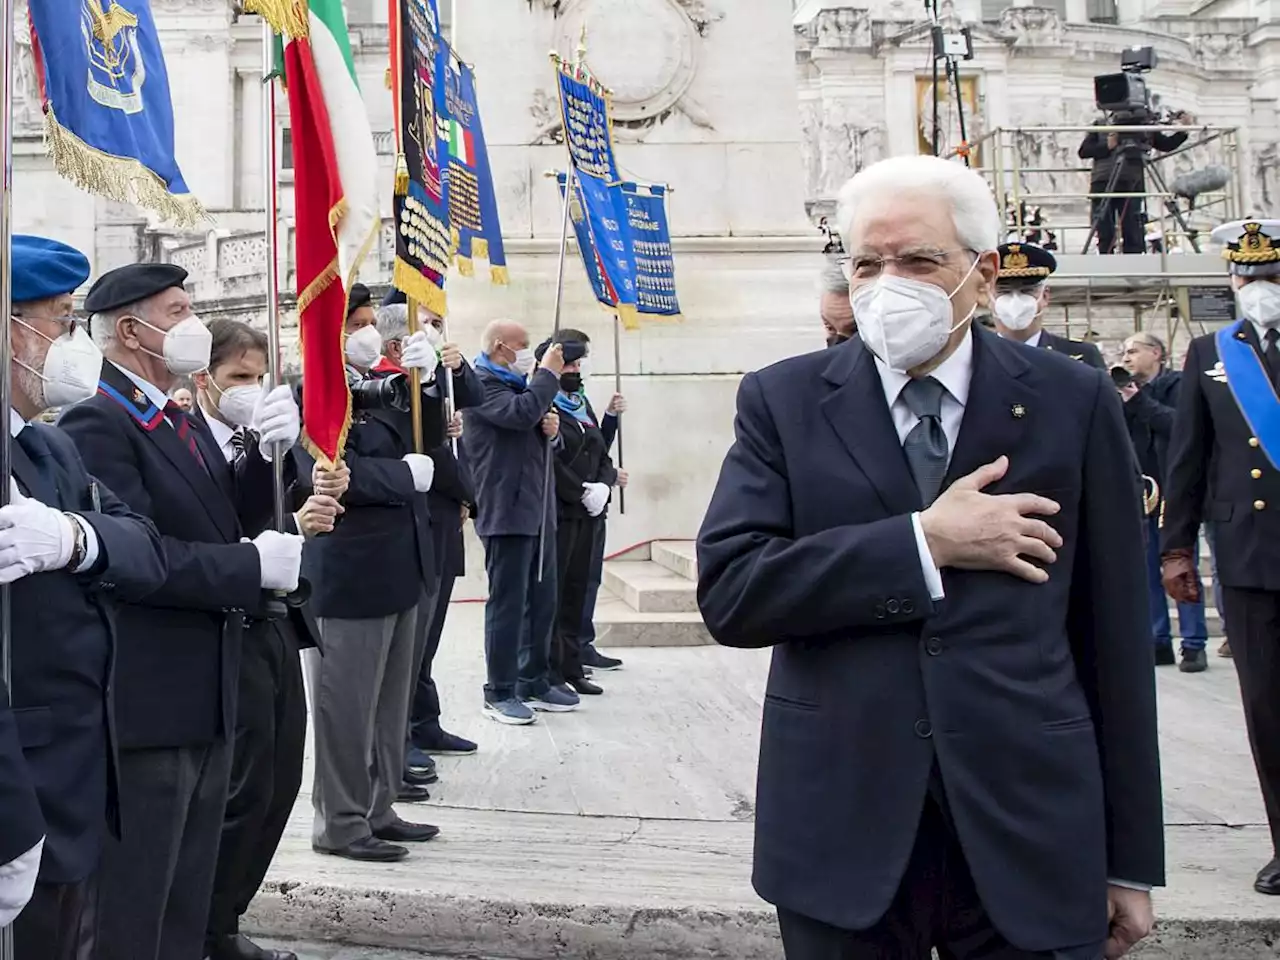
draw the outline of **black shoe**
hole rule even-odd
[[[1175,665],[1177,661],[1173,648],[1171,644],[1160,644],[1155,646],[1155,664],[1158,666],[1164,666]]]
[[[430,798],[430,794],[426,787],[410,783],[403,783],[396,797],[396,802],[407,803],[419,803],[428,801]]]
[[[1207,671],[1207,658],[1205,650],[1200,649],[1198,650],[1184,650],[1181,661],[1179,664],[1179,671],[1186,673],[1195,673]]]
[[[590,644],[583,649],[582,660],[584,666],[601,671],[612,671],[623,667],[623,660],[606,656],[598,652],[594,646]]]
[[[374,831],[374,837],[382,841],[393,841],[398,843],[413,842],[423,842],[431,840],[440,833],[439,827],[433,825],[413,823],[402,820],[398,820]]]
[[[414,768],[406,767],[401,777],[406,785],[422,787],[439,782],[439,776],[434,768]]]
[[[279,951],[260,947],[242,935],[231,935],[217,938],[212,944],[209,951],[209,960],[298,960],[297,955],[289,951]]]
[[[315,851],[324,854],[336,856],[355,861],[370,862],[394,862],[402,860],[408,856],[408,848],[389,843],[375,837],[367,837],[356,841],[344,847],[333,849],[325,849],[312,846]]]
[[[475,754],[479,748],[476,743],[446,731],[441,730],[438,734],[423,743],[419,749],[428,754],[440,756],[459,756]]]
[[[567,680],[567,685],[580,695],[599,695],[604,692],[603,688],[592,682],[584,678]]]
[[[1268,895],[1280,895],[1280,858],[1275,858],[1259,872],[1255,881],[1254,888],[1257,892]]]

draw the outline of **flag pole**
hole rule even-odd
[[[268,354],[267,388],[274,389],[281,381],[281,369],[278,258],[278,202],[276,136],[276,110],[273,54],[275,46],[275,35],[269,23],[263,18],[262,29],[262,149],[267,268],[266,273],[266,291]],[[288,454],[282,450],[272,456],[273,506],[274,529],[280,532],[285,532],[284,481],[284,457]]]
[[[0,88],[0,167],[0,317],[6,318],[0,325],[0,409],[12,410],[10,318],[12,311],[12,277],[11,254],[12,223],[13,127],[13,75],[15,0],[0,0],[3,12],[3,40]],[[7,709],[12,703],[12,673],[11,598],[9,584],[0,585],[0,694],[3,700],[0,705]],[[9,504],[11,482],[10,433],[6,430],[0,445],[0,506]],[[12,926],[0,927],[0,960],[14,960],[15,950]]]
[[[616,311],[613,315],[613,339],[615,372],[614,377],[614,395],[621,395],[621,371],[620,330],[621,324],[619,316]],[[617,447],[617,465],[619,469],[624,469],[623,445],[623,425],[621,411],[617,415],[617,424],[615,439]],[[619,514],[625,514],[625,487],[620,487],[618,491]]]
[[[567,170],[563,202],[562,226],[559,247],[552,338],[548,350],[552,349],[557,340],[560,328],[571,203],[576,185],[576,169],[571,161]],[[553,499],[551,492],[553,452],[552,441],[548,439],[545,446],[544,459],[544,482],[543,501],[539,533],[538,583],[542,581],[545,562],[548,517]]]
[[[410,388],[410,406],[414,452],[420,454],[424,453],[422,434],[423,429],[421,395],[421,369],[414,368],[409,370]],[[407,325],[410,336],[419,332],[418,303],[414,298],[406,296]]]

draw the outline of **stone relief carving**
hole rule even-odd
[[[559,101],[555,92],[538,89],[533,92],[528,112],[535,125],[535,132],[530,141],[531,144],[556,144],[563,143],[563,135]]]
[[[879,111],[869,111],[865,102],[839,101],[822,105],[818,112],[821,119],[821,127],[817,130],[818,176],[809,182],[815,187],[811,195],[834,196],[848,179],[865,167],[881,159],[884,154],[884,125],[880,123],[867,123],[865,118]]]
[[[22,5],[15,13],[15,43],[13,88],[14,100],[12,116],[16,133],[29,133],[42,129],[43,122],[41,97],[32,50],[30,28],[27,16],[26,5]]]
[[[1252,189],[1247,192],[1252,199],[1252,205],[1243,212],[1244,215],[1256,214],[1260,211],[1274,211],[1280,200],[1280,144],[1273,141],[1255,147],[1252,171]]]
[[[676,0],[686,13],[700,37],[705,38],[712,24],[724,20],[725,12],[715,8],[704,0]]]
[[[805,178],[805,195],[811,198],[817,196],[821,191],[821,155],[818,145],[822,136],[821,103],[815,100],[807,99],[800,102],[800,124],[801,130],[800,147],[802,166]]]
[[[998,32],[1002,36],[1016,47],[1029,46],[1060,46],[1064,41],[1064,26],[1056,11],[1047,8],[1028,6],[1026,7],[1009,7],[1002,11]]]
[[[1197,62],[1201,67],[1209,69],[1241,69],[1246,67],[1244,41],[1244,35],[1211,34],[1196,37],[1191,40],[1192,49]]]
[[[531,10],[537,7],[552,12],[553,16],[560,16],[561,0],[527,0],[528,5]]]
[[[815,19],[816,42],[819,47],[845,49],[869,47],[872,41],[871,11],[864,9],[841,8],[834,10],[822,10]]]

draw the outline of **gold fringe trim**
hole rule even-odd
[[[313,279],[298,295],[297,308],[300,318],[302,312],[332,284],[338,277],[338,259],[335,257],[318,276]],[[299,328],[301,331],[301,323],[299,319]]]
[[[491,265],[490,270],[491,282],[496,285],[507,285],[511,282],[507,266],[495,266]]]
[[[336,279],[338,270],[336,256],[334,261],[299,294],[297,305],[297,323],[299,343],[299,356],[305,359],[306,353],[305,340],[308,327],[304,322],[304,311],[325,288]],[[353,407],[349,388],[346,387],[344,377],[344,388],[346,392],[346,407],[343,423],[335,445],[340,458],[345,448],[352,422]],[[305,423],[301,441],[302,445],[313,458],[324,467],[331,469],[335,462],[323,451],[319,447],[305,431]],[[341,352],[342,327],[339,331],[339,347]],[[345,366],[345,357],[340,356],[340,360]]]
[[[136,159],[109,154],[90,146],[58,122],[53,109],[50,105],[46,109],[44,131],[47,151],[53,161],[58,174],[87,192],[120,202],[135,204],[156,212],[163,220],[185,227],[192,227],[213,219],[193,195],[173,195],[158,175]]]
[[[456,264],[460,275],[467,277],[474,277],[475,273],[474,262],[472,258],[460,256],[459,254],[456,258]]]
[[[639,317],[637,309],[634,305],[626,304],[618,304],[615,309],[618,316],[625,330],[632,331],[636,330],[640,328]]]
[[[294,0],[245,0],[243,5],[246,12],[258,14],[277,33],[283,34],[292,39],[300,39],[309,37],[308,9],[304,3],[299,3]]]
[[[405,294],[407,298],[411,298],[430,311],[442,317],[446,316],[447,298],[444,290],[438,287],[413,266],[397,256],[393,272],[393,285]]]
[[[487,238],[475,237],[472,241],[472,257],[476,259],[489,259],[489,244]]]
[[[397,156],[394,178],[394,195],[398,197],[403,197],[407,195],[409,190],[410,176],[407,167],[407,162],[404,154],[400,152]]]

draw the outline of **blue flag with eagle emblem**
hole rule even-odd
[[[174,118],[166,67],[148,0],[29,0],[34,58],[42,94],[47,144],[59,174],[93,194],[146,207],[169,221],[191,225],[206,216],[184,181],[174,155]]]

